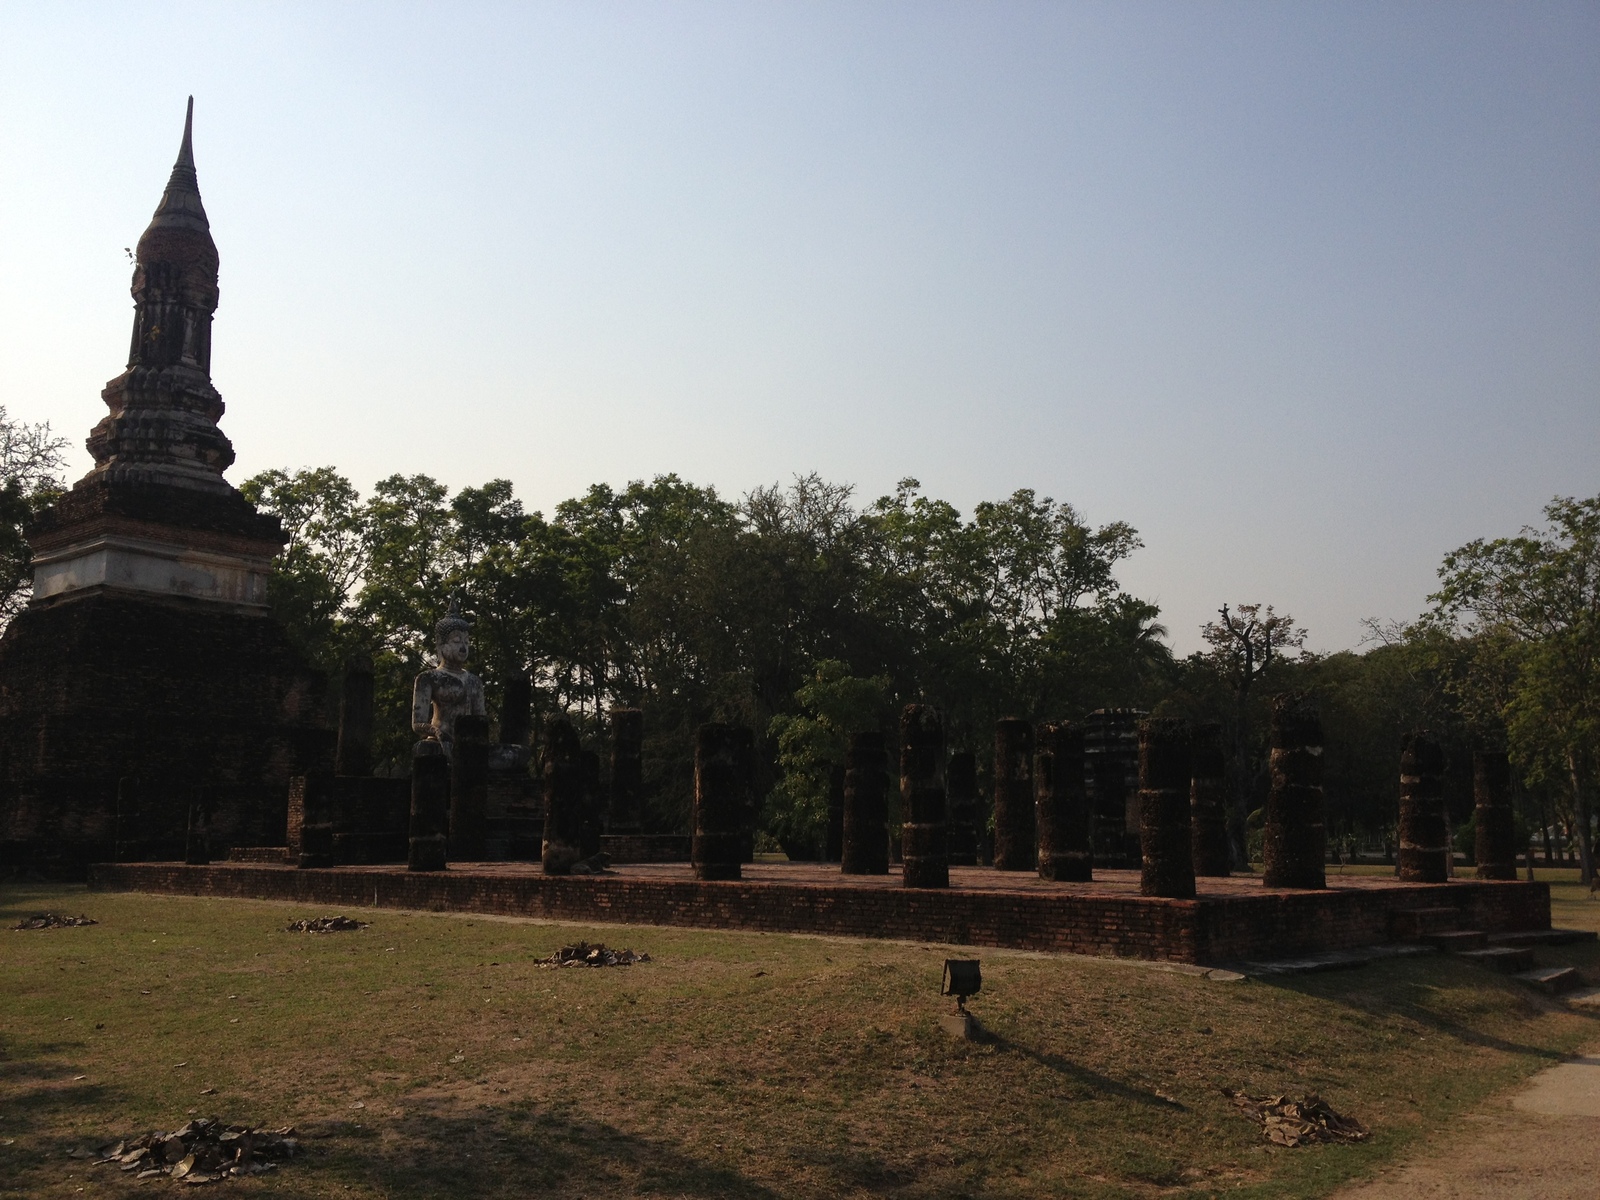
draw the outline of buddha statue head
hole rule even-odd
[[[469,623],[460,613],[459,598],[452,596],[447,614],[437,622],[434,629],[436,650],[439,668],[456,673],[464,672],[470,651]]]

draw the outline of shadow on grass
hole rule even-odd
[[[68,1152],[79,1149],[82,1141],[62,1133],[79,1125],[86,1113],[99,1112],[126,1099],[121,1092],[93,1081],[76,1079],[83,1069],[70,1064],[70,1054],[83,1048],[78,1043],[38,1043],[25,1046],[11,1039],[0,1039],[0,1096],[4,1102],[4,1125],[0,1129],[16,1157],[8,1156],[0,1176],[9,1175],[0,1190],[17,1189],[16,1194],[30,1195],[67,1171],[77,1171],[87,1165],[73,1162]]]
[[[586,1196],[654,1194],[763,1200],[776,1194],[726,1165],[700,1160],[675,1148],[578,1115],[520,1105],[487,1108],[473,1115],[435,1110],[412,1099],[406,1115],[381,1124],[328,1123],[306,1129],[309,1157],[292,1169],[320,1176],[322,1181],[364,1182],[387,1197],[522,1197],[545,1189]]]
[[[522,1197],[545,1189],[586,1196],[655,1194],[764,1200],[776,1194],[725,1164],[700,1160],[673,1147],[574,1114],[520,1105],[489,1107],[470,1115],[411,1097],[404,1116],[367,1122],[326,1121],[300,1125],[306,1156],[284,1165],[274,1184],[283,1195],[319,1194],[333,1183],[364,1185],[387,1197]],[[70,1154],[149,1131],[119,1124],[75,1135],[66,1133],[103,1120],[128,1098],[113,1088],[73,1078],[82,1071],[72,1064],[73,1044],[28,1044],[0,1039],[0,1096],[4,1096],[4,1137],[13,1140],[4,1159],[13,1173],[0,1187],[4,1194],[31,1195],[64,1183],[67,1173],[113,1186],[128,1182],[108,1166],[96,1167]],[[188,1119],[174,1106],[168,1129]],[[248,1112],[224,1119],[252,1119]]]
[[[1154,1092],[1124,1084],[1080,1065],[1060,1055],[1046,1053],[1019,1044],[980,1024],[975,1024],[974,1041],[992,1046],[1000,1052],[1018,1055],[1063,1076],[1088,1089],[1116,1097],[1134,1103],[1168,1110],[1187,1111],[1181,1103],[1166,1098]]]
[[[1318,975],[1261,978],[1259,984],[1338,1004],[1377,1019],[1403,1017],[1467,1045],[1554,1062],[1566,1060],[1568,1053],[1543,1046],[1532,1045],[1488,1033],[1446,1013],[1442,1013],[1417,999],[1414,988],[1436,986],[1442,982],[1480,986],[1495,983],[1512,990],[1510,996],[1520,1002],[1536,1002],[1537,996],[1482,968],[1453,963],[1441,957],[1407,962],[1373,964],[1361,969],[1363,983],[1371,978],[1373,986],[1350,987]],[[1597,1018],[1591,1013],[1573,1014],[1593,1023]],[[1365,976],[1368,971],[1388,974],[1387,979]]]

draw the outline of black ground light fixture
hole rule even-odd
[[[944,965],[941,995],[956,996],[958,1011],[964,1013],[967,998],[978,993],[982,985],[980,961],[976,959],[966,960],[946,959]]]
[[[940,995],[956,997],[957,1011],[940,1016],[939,1024],[947,1033],[965,1040],[972,1040],[976,1034],[977,1022],[965,1008],[966,999],[980,991],[982,985],[980,963],[978,959],[946,959],[944,965]]]

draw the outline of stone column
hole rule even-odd
[[[1035,801],[1032,773],[1035,732],[1028,721],[1009,717],[996,723],[993,773],[994,787],[994,865],[996,869],[1011,871],[1033,871],[1037,869],[1034,822]]]
[[[753,730],[745,726],[735,726],[735,732],[741,793],[739,835],[739,862],[752,863],[754,859],[754,841],[758,815],[757,757]]]
[[[1473,756],[1476,837],[1475,852],[1477,879],[1517,880],[1515,825],[1511,801],[1509,760],[1505,751],[1477,751]]]
[[[1278,888],[1320,889],[1325,887],[1326,843],[1323,806],[1323,753],[1320,717],[1314,702],[1305,693],[1286,693],[1273,698],[1270,739],[1270,787],[1265,818],[1263,853],[1263,886]]]
[[[834,863],[842,861],[844,812],[845,771],[843,766],[835,766],[830,771],[824,857],[824,861]]]
[[[1038,847],[1038,873],[1043,880],[1085,882],[1092,880],[1093,813],[1085,783],[1084,733],[1081,727],[1068,721],[1039,726],[1034,769]]]
[[[450,765],[450,793],[449,858],[454,861],[483,861],[487,831],[487,802],[489,747],[487,718],[461,714],[455,720]]]
[[[947,854],[951,866],[976,866],[978,862],[978,831],[980,819],[977,779],[976,756],[969,750],[950,755],[946,770],[946,785],[949,804],[949,819],[947,827]]]
[[[1225,776],[1225,756],[1220,722],[1209,721],[1199,723],[1194,727],[1191,751],[1191,809],[1192,855],[1196,877],[1226,877],[1230,874],[1231,858],[1227,829],[1228,801]]]
[[[299,839],[299,852],[295,859],[299,868],[327,868],[335,865],[334,850],[335,816],[333,790],[328,776],[294,776],[290,782],[292,814],[297,808],[300,816]]]
[[[851,735],[846,754],[843,835],[841,870],[843,874],[887,875],[888,871],[887,772],[883,734],[876,731],[863,731]]]
[[[135,777],[125,776],[118,779],[116,802],[113,861],[122,862],[142,860],[143,845],[139,833],[141,825],[138,781]]]
[[[185,849],[185,862],[189,865],[209,865],[211,860],[209,827],[212,805],[212,800],[206,787],[196,786],[188,810]]]
[[[577,732],[570,722],[563,718],[554,718],[547,726],[543,774],[545,819],[541,861],[546,875],[565,875],[570,873],[574,864],[584,857],[582,850],[585,787],[582,753]]]
[[[439,742],[424,739],[413,747],[409,833],[408,869],[414,871],[437,871],[446,869],[450,794],[450,765]]]
[[[643,714],[641,709],[617,707],[611,710],[611,729],[610,832],[622,834],[637,834],[642,829],[642,762]]]
[[[1445,762],[1442,748],[1430,733],[1421,730],[1404,739],[1401,758],[1399,878],[1404,882],[1443,883],[1448,879],[1449,848],[1446,828],[1443,783]]]
[[[691,860],[696,878],[703,881],[736,880],[742,878],[740,849],[745,790],[739,733],[732,725],[710,722],[699,727],[696,738],[695,787]]]
[[[501,744],[522,746],[527,744],[532,728],[532,684],[528,675],[520,671],[511,671],[506,678],[501,710],[499,740]]]
[[[585,750],[581,752],[583,791],[581,808],[582,818],[580,845],[584,859],[592,857],[600,852],[602,831],[605,823],[603,804],[605,794],[602,788],[600,755],[596,752]]]
[[[913,703],[903,708],[900,725],[900,787],[902,819],[903,886],[923,888],[948,888],[949,879],[946,843],[947,801],[944,776],[945,754],[942,721],[935,707]]]
[[[363,652],[351,655],[345,662],[341,693],[335,768],[335,775],[364,777],[372,774],[372,749],[374,714],[374,685],[373,664],[370,654]]]
[[[1140,836],[1142,866],[1141,895],[1192,900],[1196,894],[1192,857],[1189,794],[1190,790],[1189,731],[1186,721],[1151,717],[1139,723],[1139,768]]]

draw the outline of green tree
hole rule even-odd
[[[848,663],[827,658],[816,663],[812,677],[794,693],[798,711],[776,715],[767,728],[776,745],[780,779],[767,797],[765,826],[793,858],[814,858],[825,838],[829,795],[835,771],[842,770],[850,734],[882,727],[888,715],[890,680],[883,676],[864,678],[851,675]]]
[[[31,556],[26,538],[30,522],[61,494],[66,440],[53,434],[49,423],[30,423],[10,420],[4,407],[0,405],[0,629],[4,627],[28,602],[32,593]]]
[[[1260,682],[1284,656],[1286,651],[1303,647],[1307,631],[1294,625],[1292,615],[1276,615],[1272,605],[1240,604],[1235,608],[1225,604],[1219,611],[1220,621],[1202,626],[1202,635],[1212,648],[1205,656],[1226,684],[1234,699],[1231,726],[1233,747],[1232,766],[1234,801],[1229,817],[1229,836],[1235,869],[1249,869],[1245,828],[1257,772],[1253,769],[1251,696]]]
[[[1562,778],[1570,792],[1577,828],[1581,873],[1586,882],[1594,878],[1592,800],[1600,726],[1600,498],[1582,500],[1558,497],[1545,507],[1545,528],[1525,527],[1517,537],[1473,541],[1447,555],[1439,571],[1442,587],[1431,597],[1436,617],[1474,638],[1511,640],[1518,646],[1516,677],[1502,706],[1512,753],[1533,782]]]
[[[269,598],[277,615],[303,650],[324,670],[335,671],[349,646],[348,611],[371,558],[365,512],[358,493],[349,480],[331,466],[295,471],[273,469],[259,473],[240,484],[240,492],[260,510],[278,516],[288,540],[277,560],[269,584]]]

